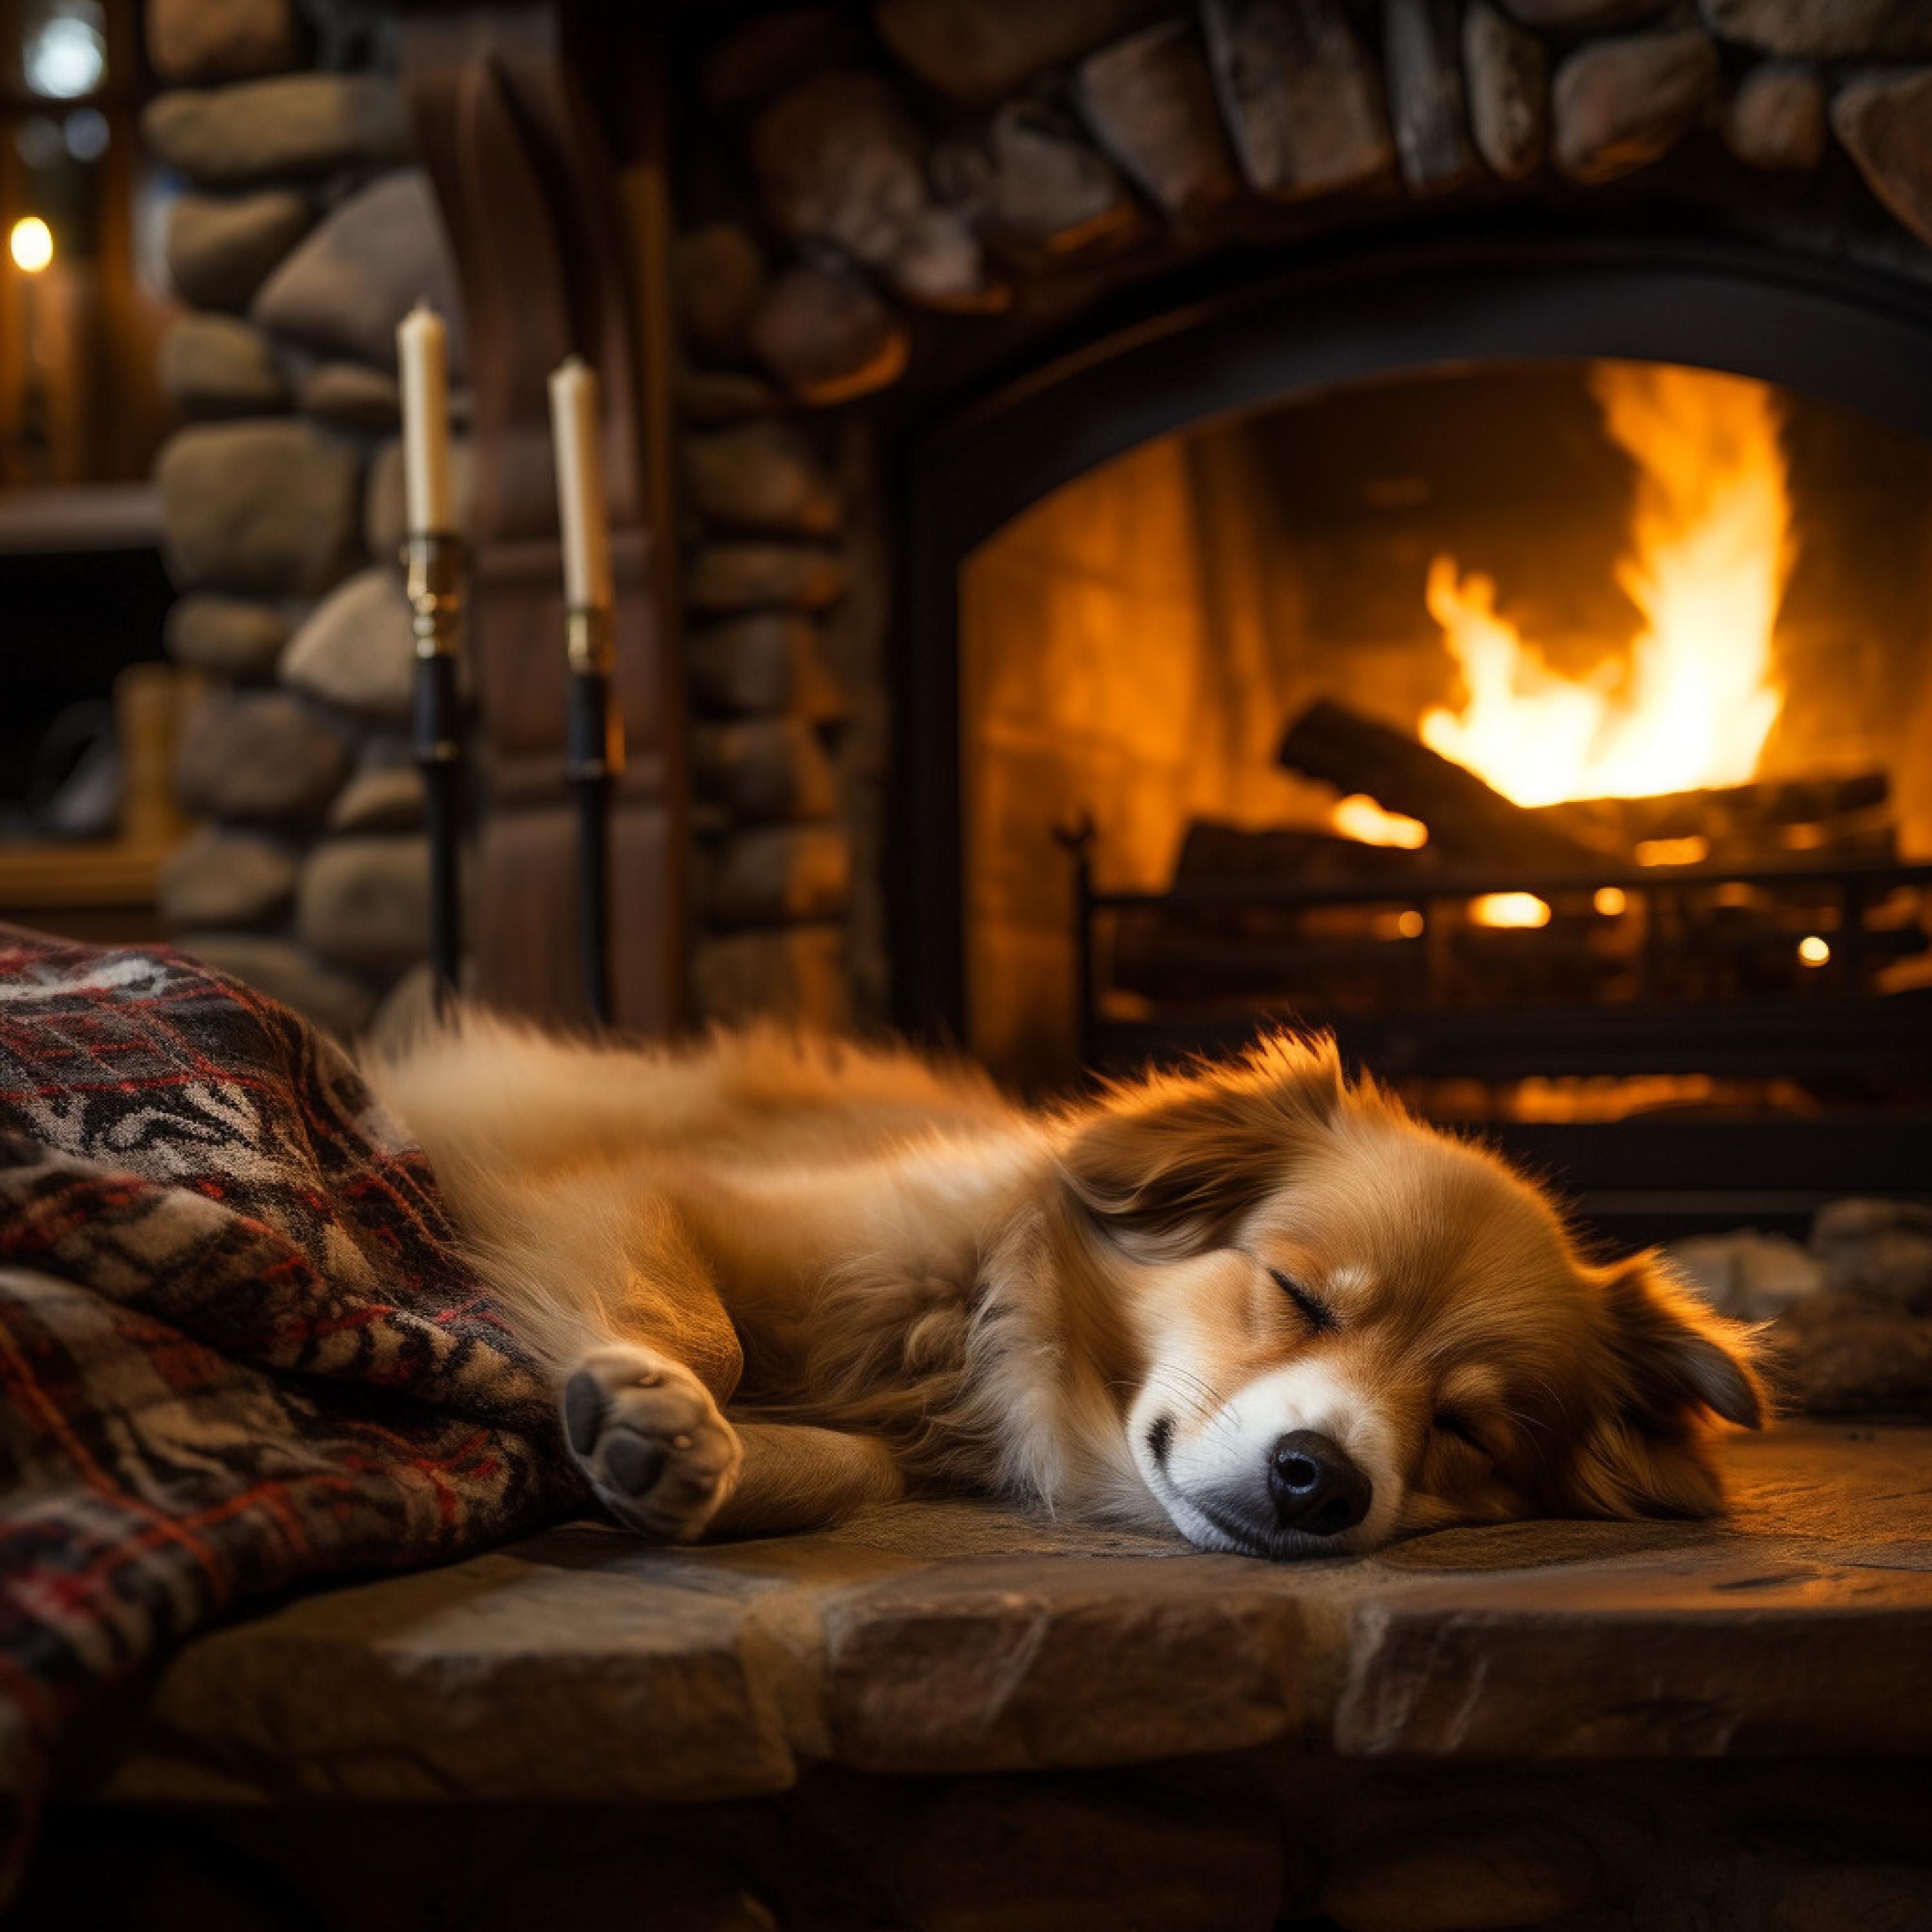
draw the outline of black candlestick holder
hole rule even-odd
[[[608,1025],[612,1018],[610,831],[611,794],[624,762],[622,719],[610,686],[614,657],[610,611],[599,607],[572,607],[565,614],[569,670],[566,777],[578,795],[580,940],[586,1007],[599,1025]]]
[[[462,604],[460,542],[452,534],[412,534],[402,550],[416,649],[412,724],[414,758],[424,777],[430,871],[430,945],[437,1012],[445,1012],[458,986],[462,943],[460,872],[464,758],[458,676]]]

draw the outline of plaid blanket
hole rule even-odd
[[[214,1618],[311,1579],[442,1562],[583,1503],[544,1390],[459,1257],[427,1162],[364,1089],[347,1057],[292,1012],[235,980],[164,950],[109,952],[0,928],[0,1810],[10,1815],[7,1866],[15,1868],[64,1742],[102,1697]]]

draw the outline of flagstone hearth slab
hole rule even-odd
[[[966,1773],[1141,1764],[1272,1746],[1298,1756],[1526,1760],[1920,1754],[1932,1750],[1932,1428],[1803,1423],[1730,1445],[1735,1510],[1718,1523],[1538,1523],[1447,1532],[1362,1558],[1280,1566],[1190,1552],[1166,1538],[1053,1525],[970,1503],[902,1504],[818,1535],[682,1551],[651,1550],[603,1525],[572,1525],[446,1569],[311,1596],[189,1645],[166,1671],[106,1791],[116,1799],[213,1802],[292,1799],[689,1802],[782,1791],[814,1762],[877,1773]]]

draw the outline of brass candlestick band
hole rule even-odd
[[[416,653],[419,658],[453,658],[458,651],[461,610],[461,546],[460,539],[449,533],[427,532],[410,535],[404,545],[401,556],[406,568],[406,591],[411,609]]]
[[[592,674],[608,676],[614,667],[614,649],[611,614],[608,608],[571,606],[566,610],[566,628],[568,661],[571,671],[578,675]]]

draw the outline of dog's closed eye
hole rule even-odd
[[[1340,1325],[1334,1311],[1306,1286],[1280,1270],[1270,1268],[1268,1271],[1275,1282],[1294,1304],[1314,1334],[1334,1331]]]
[[[1454,1411],[1439,1411],[1432,1418],[1432,1426],[1438,1432],[1448,1436],[1486,1457],[1491,1452],[1466,1418]]]

